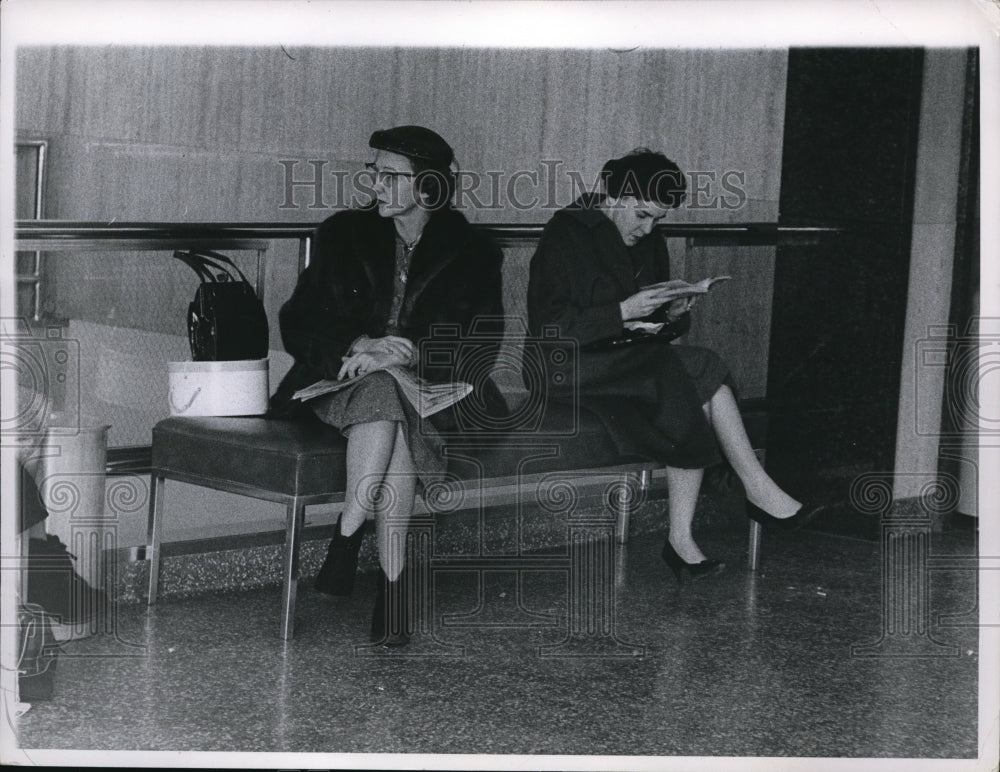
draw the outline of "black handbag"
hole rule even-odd
[[[175,251],[174,256],[189,265],[202,281],[188,309],[187,327],[193,361],[219,361],[263,359],[267,356],[269,345],[267,316],[262,303],[242,272],[228,257],[213,251]]]
[[[606,351],[628,346],[656,343],[663,344],[669,343],[684,334],[690,329],[691,323],[690,312],[685,312],[672,322],[668,322],[658,333],[648,333],[640,331],[625,331],[622,335],[615,337],[592,342],[581,347],[582,351]]]

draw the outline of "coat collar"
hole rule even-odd
[[[409,273],[410,277],[407,296],[416,296],[443,269],[457,258],[460,252],[455,248],[458,242],[458,230],[465,221],[462,215],[450,208],[435,211],[430,218],[412,255]],[[373,284],[383,286],[391,293],[392,289],[397,234],[391,218],[383,218],[374,207],[364,212],[370,218],[371,248],[370,253],[375,260],[366,261],[365,267]]]
[[[360,232],[361,248],[365,257],[361,262],[370,282],[379,292],[391,294],[393,285],[393,275],[395,263],[394,246],[396,236],[394,227],[391,220],[379,216],[375,205],[361,210],[359,220],[364,226]]]
[[[457,260],[462,253],[458,248],[462,239],[459,230],[466,221],[461,214],[450,208],[434,211],[429,220],[413,253],[410,266],[409,279],[400,315],[400,319],[406,319],[423,291],[442,271]]]
[[[606,198],[604,194],[585,193],[564,209],[567,214],[585,226],[592,228],[607,224],[614,225],[604,212],[598,207]]]
[[[414,250],[410,271],[413,278],[408,294],[417,295],[445,267],[458,258],[456,230],[457,220],[465,219],[451,208],[434,212],[424,229],[419,242]]]
[[[600,254],[600,258],[625,293],[629,295],[636,291],[636,283],[630,249],[622,239],[617,227],[598,206],[607,196],[593,193],[585,193],[562,211],[592,232],[590,236]]]

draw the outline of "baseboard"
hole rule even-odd
[[[562,512],[515,505],[496,506],[438,514],[433,518],[416,516],[410,524],[428,530],[434,555],[442,559],[482,555],[511,556],[565,550],[571,530],[583,525],[595,534],[613,534],[616,515],[600,492],[581,496]],[[248,590],[281,584],[284,559],[283,530],[243,536],[219,537],[166,544],[162,546],[158,598],[182,598],[211,592]],[[108,563],[119,602],[146,602],[149,564],[144,558],[145,547],[119,549]],[[654,484],[632,515],[629,530],[631,540],[649,538],[661,541],[667,530],[667,500],[665,486]],[[319,571],[334,525],[307,527],[300,548],[300,576],[307,581]],[[731,527],[741,519],[725,496],[704,495],[699,502],[695,525],[700,531]],[[361,571],[377,569],[376,541],[369,535],[364,541],[358,563]],[[747,538],[744,529],[740,529],[733,538]]]

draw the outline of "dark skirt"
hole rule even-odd
[[[701,347],[674,344],[670,347],[677,355],[693,383],[700,405],[708,402],[722,385],[727,385],[735,391],[735,387],[728,367],[718,354],[709,349]]]
[[[318,419],[341,430],[345,437],[349,436],[351,427],[357,424],[379,421],[393,421],[401,424],[419,481],[425,487],[442,476],[446,470],[442,456],[440,436],[430,421],[421,419],[392,376],[382,371],[375,371],[348,387],[312,400],[310,406]]]
[[[721,462],[722,458],[712,429],[702,408],[723,384],[733,386],[729,368],[715,352],[701,347],[664,344],[647,344],[600,352],[581,352],[577,387],[580,405],[600,417],[621,456],[641,458],[665,465],[683,468],[705,468]]]

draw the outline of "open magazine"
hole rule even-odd
[[[643,286],[642,290],[657,289],[662,290],[662,300],[666,302],[697,295],[706,294],[715,283],[730,280],[729,275],[707,278],[693,284],[679,279],[666,281],[654,284]]]
[[[426,418],[454,404],[469,394],[473,389],[472,385],[464,382],[431,382],[417,376],[412,370],[398,366],[385,367],[385,372],[393,376],[400,386],[402,391],[421,417]],[[341,380],[329,379],[319,381],[294,393],[293,399],[305,401],[342,389],[358,381],[365,376],[362,375]]]
[[[642,290],[655,289],[662,290],[661,295],[664,304],[676,300],[706,294],[715,283],[726,281],[732,278],[727,275],[708,278],[692,283],[679,279],[671,280],[644,286]],[[657,323],[634,320],[625,323],[625,327],[628,331],[653,335],[657,334],[664,326],[663,322]]]

